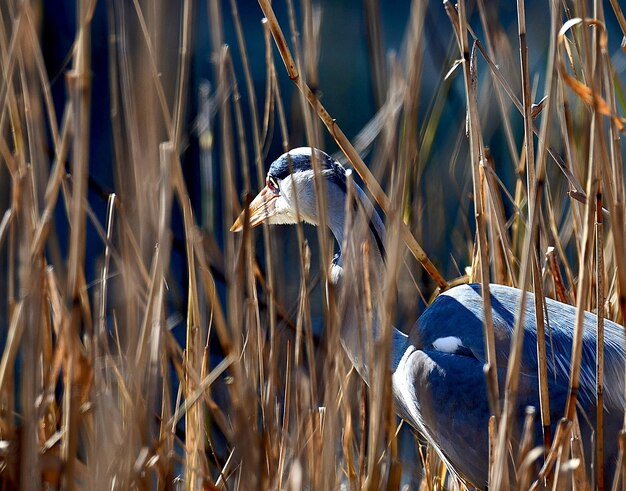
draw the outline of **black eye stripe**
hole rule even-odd
[[[271,189],[275,191],[279,190],[279,186],[277,180],[273,177],[275,176],[268,175],[267,180],[268,185],[270,188]]]

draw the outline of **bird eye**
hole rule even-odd
[[[268,188],[272,191],[277,192],[280,190],[276,181],[273,176],[268,176],[267,181],[266,183]]]

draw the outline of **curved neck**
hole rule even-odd
[[[346,230],[346,204],[347,192],[345,188],[334,185],[328,187],[328,219],[327,223],[340,247],[342,249],[348,231],[348,240],[357,240],[361,243],[367,240],[370,244],[371,258],[377,262],[376,268],[381,270],[379,277],[383,278],[385,254],[384,246],[385,238],[385,227],[375,208],[359,186],[354,183],[354,202],[350,208],[352,211],[350,219],[350,230]]]
[[[365,382],[369,384],[369,361],[378,348],[381,341],[381,330],[378,310],[376,306],[382,293],[383,282],[386,274],[384,245],[385,237],[385,227],[375,208],[359,187],[355,185],[355,197],[359,201],[352,207],[354,211],[348,219],[346,212],[346,191],[334,186],[329,189],[328,204],[328,225],[341,248],[347,246],[348,251],[341,250],[347,257],[340,256],[332,267],[331,280],[337,285],[341,322],[341,335],[342,343],[351,361]],[[391,369],[395,370],[406,347],[407,336],[392,326],[392,340]],[[369,284],[365,286],[363,252],[361,245],[369,241],[368,267]],[[370,293],[372,308],[369,317],[367,304],[364,300],[366,286]],[[371,326],[371,332],[367,332],[367,326]]]

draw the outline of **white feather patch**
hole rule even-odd
[[[458,349],[458,348],[463,346],[461,339],[457,337],[453,336],[448,336],[446,337],[438,338],[432,343],[435,350],[442,352],[449,353],[455,353]]]

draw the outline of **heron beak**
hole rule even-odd
[[[275,202],[279,195],[271,190],[266,186],[261,191],[253,200],[249,206],[249,219],[250,227],[255,227],[259,225],[269,218],[276,214]],[[229,230],[232,232],[237,232],[243,230],[245,211],[244,209]]]

